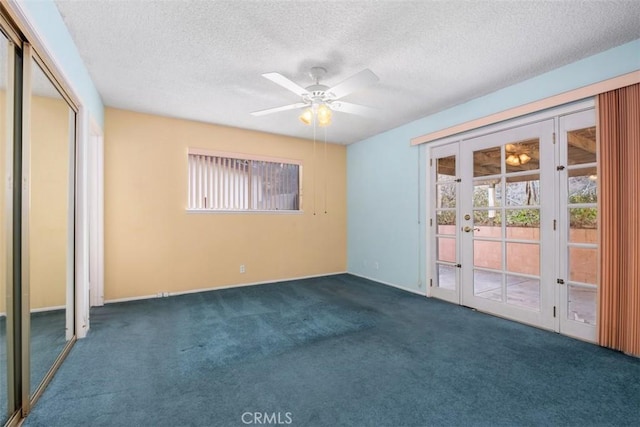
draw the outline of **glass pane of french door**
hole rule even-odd
[[[458,253],[459,249],[458,240],[458,177],[457,144],[451,144],[431,149],[430,162],[431,170],[430,181],[432,186],[431,215],[431,227],[434,232],[434,237],[431,250],[432,256],[431,266],[433,279],[430,284],[430,295],[453,302],[459,303],[459,285]]]
[[[596,338],[598,270],[599,259],[598,244],[598,176],[595,113],[592,109],[560,117],[559,122],[560,137],[559,142],[560,164],[564,167],[559,174],[560,201],[559,206],[560,228],[561,232],[559,253],[561,261],[559,273],[564,283],[560,290],[560,332],[593,342]]]
[[[553,119],[468,140],[460,143],[461,182],[460,187],[460,235],[462,274],[462,299],[464,305],[538,326],[551,328],[553,324],[552,316],[553,287],[549,285],[551,273],[541,268],[546,263],[553,265],[553,258],[542,249],[548,246],[553,249],[553,237],[550,229],[543,230],[544,219],[551,225],[553,216],[553,174],[554,152],[552,139],[553,131]]]

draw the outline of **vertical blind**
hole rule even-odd
[[[194,153],[189,153],[189,189],[188,210],[238,211],[283,211],[300,210],[300,164],[238,158]]]
[[[599,135],[600,139],[601,183],[601,273],[599,339],[601,345],[613,348],[640,357],[640,83],[598,95]]]

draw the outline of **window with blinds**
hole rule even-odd
[[[261,158],[242,158],[227,153],[215,154],[190,150],[188,157],[189,189],[188,210],[212,211],[300,211],[301,165],[291,160]]]

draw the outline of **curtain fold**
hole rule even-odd
[[[601,214],[600,235],[601,245],[599,325],[599,344],[640,357],[640,83],[598,95],[598,106],[600,161],[600,210]]]

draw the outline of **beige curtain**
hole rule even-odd
[[[640,83],[598,95],[598,106],[600,157],[600,201],[601,223],[600,231],[601,245],[601,274],[599,320],[599,344],[640,357]]]

